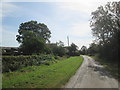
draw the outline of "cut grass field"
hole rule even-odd
[[[76,70],[79,68],[83,61],[83,58],[80,56],[74,56],[76,57],[71,57],[67,59],[59,61],[60,62],[47,66],[48,65],[34,66],[30,66],[19,70],[14,72],[8,73],[4,73],[3,75],[3,79],[2,84],[3,88],[59,88],[64,87],[64,86],[71,76],[75,74]]]

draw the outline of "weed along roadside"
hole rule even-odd
[[[105,67],[110,73],[111,75],[119,81],[120,81],[120,77],[119,79],[120,76],[120,73],[118,72],[119,68],[118,67],[118,63],[116,62],[112,63],[114,62],[107,61],[106,59],[101,58],[97,55],[93,56],[90,57],[94,58],[94,60],[95,60]]]
[[[73,56],[75,57],[71,57],[63,60],[60,60],[56,63],[49,65],[43,65],[45,64],[38,66],[31,66],[25,67],[16,71],[13,72],[3,73],[3,85],[2,83],[3,88],[59,88],[66,84],[68,80],[69,80],[71,76],[75,74],[76,70],[79,68],[83,61],[83,58],[80,56]]]

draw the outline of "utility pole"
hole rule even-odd
[[[67,35],[68,47],[69,45],[69,37]]]

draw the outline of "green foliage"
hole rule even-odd
[[[54,61],[54,57],[51,55],[33,55],[29,56],[3,56],[2,59],[2,65],[3,69],[2,67],[3,72],[5,72],[14,71],[27,66],[39,65],[49,63],[53,63]]]
[[[18,38],[16,40],[21,44],[20,48],[21,46],[21,52],[22,50],[23,54],[27,54],[38,53],[44,52],[45,47],[46,49],[45,44],[47,42],[49,42],[49,38],[52,36],[50,35],[51,33],[47,26],[45,24],[41,23],[37,23],[37,21],[28,21],[30,22],[21,23],[19,27],[18,33],[20,34],[15,36]]]
[[[80,54],[84,55],[87,54],[87,47],[86,46],[82,46],[80,52]]]
[[[113,63],[113,60],[112,62],[102,58],[98,55],[94,55],[96,56],[91,56],[96,60],[100,62],[100,64],[101,64],[109,71],[111,75],[119,81],[120,81],[120,72],[118,72],[119,70],[118,63],[116,62]]]
[[[68,81],[71,76],[75,74],[76,70],[79,68],[82,63],[83,59],[83,58],[79,56],[77,57],[73,57],[63,60],[62,60],[57,63],[53,64],[49,66],[45,65],[37,66],[32,66],[26,67],[16,71],[17,72],[13,72],[5,73],[3,74],[2,87],[5,88],[59,88],[61,87]]]
[[[36,53],[40,53],[44,52],[45,48],[45,40],[39,36],[36,36],[35,33],[31,32],[27,32],[27,35],[30,37],[26,37],[23,42],[21,46],[20,45],[22,52],[23,50],[24,54],[29,54]]]
[[[55,59],[59,60],[61,58],[58,56],[54,56]]]
[[[50,35],[51,33],[46,25],[42,23],[38,23],[37,21],[27,21],[29,22],[22,23],[20,24],[19,29],[18,31],[19,35],[17,35],[17,39],[19,43],[22,43],[26,37],[28,37],[27,33],[30,32],[34,32],[36,36],[40,36],[41,37],[47,41],[49,41],[49,38],[52,36]],[[29,32],[26,32],[27,31]]]
[[[69,49],[68,54],[70,56],[79,56],[80,55],[78,51],[78,46],[73,43],[72,42],[71,46],[68,47],[68,51]]]
[[[97,44],[93,43],[91,43],[87,51],[89,55],[93,55],[97,54],[99,50],[99,46]]]
[[[51,50],[47,45],[44,49],[44,54],[51,54],[53,52]]]
[[[65,49],[63,47],[59,46],[54,46],[50,49],[52,49],[52,53],[56,56],[61,56],[65,55]]]
[[[97,41],[99,50],[98,52],[101,56],[102,57],[108,59],[106,60],[111,60],[118,61],[119,59],[118,55],[120,52],[120,43],[119,45],[120,39],[120,1],[118,2],[109,2],[104,6],[100,6],[96,11],[92,12],[92,15],[91,24],[93,36],[97,37],[96,38],[96,42]]]
[[[51,48],[51,52],[56,56],[60,56],[61,57],[65,55],[66,53],[66,52],[63,46],[64,46],[64,43],[62,41],[56,42],[56,45],[53,45],[48,48]]]

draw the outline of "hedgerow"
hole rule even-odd
[[[25,56],[22,55],[18,56],[3,56],[2,59],[2,72],[8,72],[17,70],[23,67],[31,66],[36,65],[45,64],[46,65],[50,65],[52,63],[56,62],[56,61],[52,55],[35,55]]]

